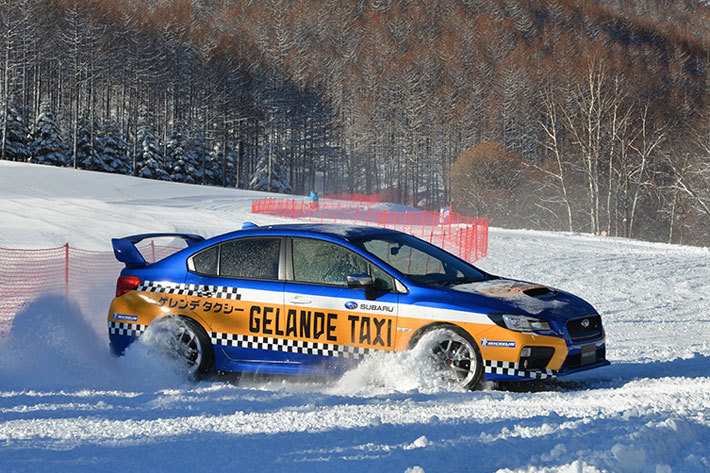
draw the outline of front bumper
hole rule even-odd
[[[570,368],[566,368],[557,372],[557,377],[560,377],[572,374],[589,370],[601,367],[610,365],[611,364],[608,360],[604,359],[596,362],[592,364]]]
[[[558,376],[562,376],[573,373],[584,371],[602,366],[605,366],[611,364],[606,359],[606,346],[603,340],[595,342],[595,351],[593,360],[589,360],[585,362],[582,361],[582,346],[578,345],[570,347],[564,362],[558,371]]]
[[[547,379],[560,377],[606,366],[611,364],[606,358],[606,346],[603,339],[590,343],[595,345],[593,362],[589,357],[582,363],[582,345],[576,345],[568,346],[568,353],[559,369],[527,369],[519,362],[513,362],[489,360],[484,360],[484,372],[486,381],[518,381]]]

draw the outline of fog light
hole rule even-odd
[[[519,362],[521,367],[526,370],[536,370],[545,369],[554,354],[554,347],[531,347],[527,346],[522,348]]]

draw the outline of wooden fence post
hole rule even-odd
[[[65,252],[65,298],[69,297],[68,296],[69,280],[69,244],[68,242],[64,244]]]

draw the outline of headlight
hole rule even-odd
[[[521,332],[544,331],[550,331],[550,326],[547,321],[534,317],[522,315],[508,314],[490,314],[489,316],[495,323],[508,329]]]

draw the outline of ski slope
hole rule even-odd
[[[95,287],[95,306],[86,312],[59,294],[44,294],[17,316],[11,337],[0,342],[0,472],[70,472],[123,471],[188,472],[266,471],[487,472],[658,472],[710,472],[710,250],[585,235],[491,229],[488,256],[477,263],[483,270],[509,277],[539,282],[570,291],[590,301],[604,317],[611,366],[551,382],[523,385],[509,392],[489,386],[478,392],[456,392],[427,376],[423,363],[412,353],[376,356],[339,379],[228,378],[191,384],[145,343],[134,344],[122,359],[108,356],[105,318],[113,287]],[[246,219],[263,225],[280,219],[249,214],[251,200],[264,193],[157,182],[135,178],[0,161],[0,248],[52,248],[68,242],[79,248],[109,250],[111,237],[157,231],[190,232],[210,236],[235,229]]]

